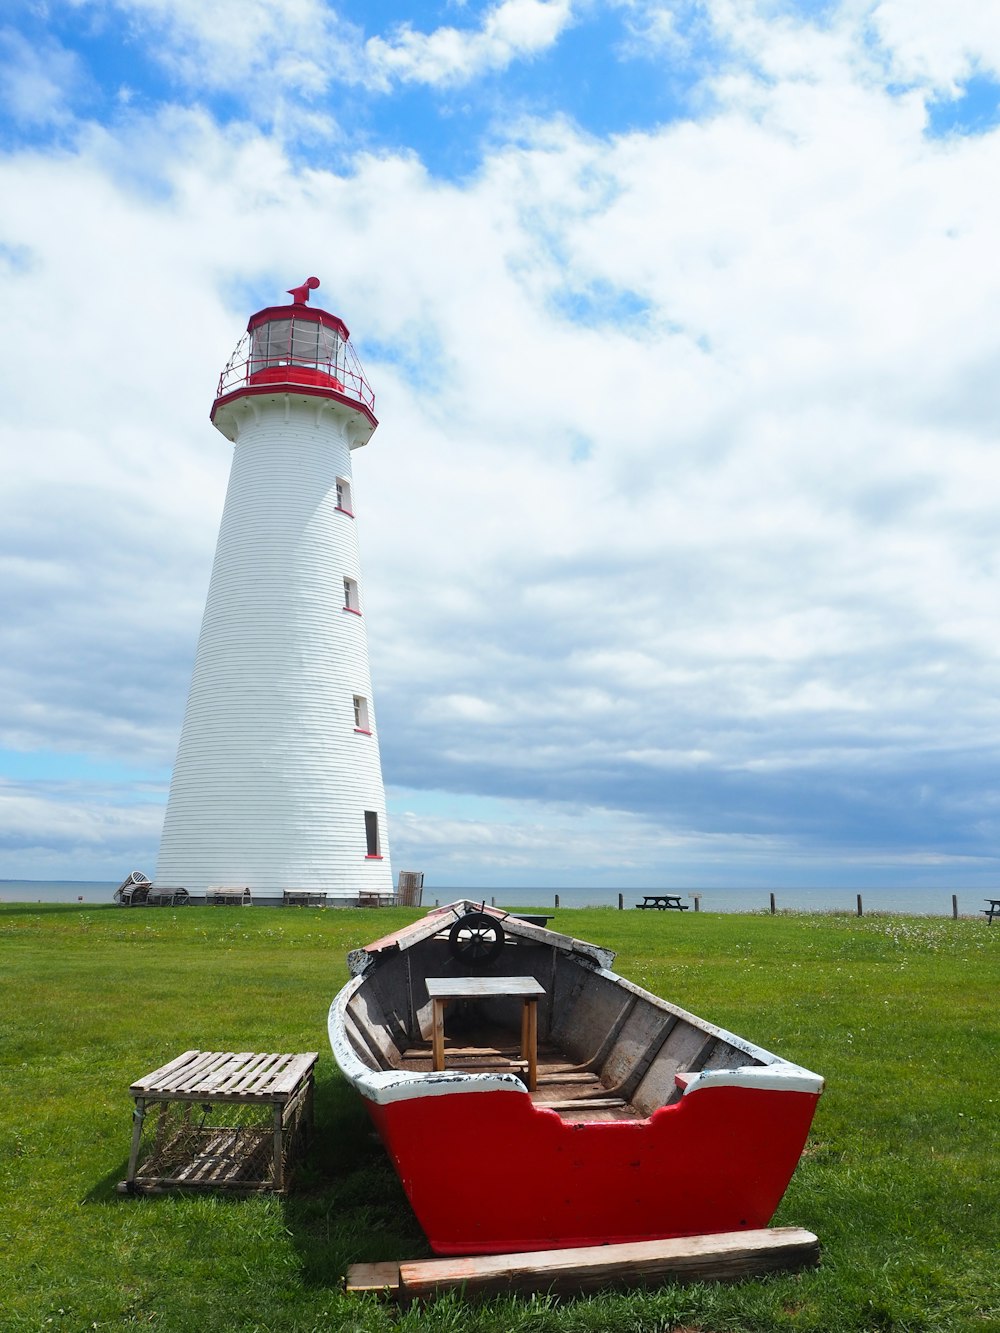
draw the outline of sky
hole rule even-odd
[[[1000,873],[1000,7],[977,0],[507,0],[405,6],[385,0],[8,0],[0,17],[0,305],[6,325],[0,387],[0,878],[119,880],[136,867],[152,875],[231,460],[231,447],[208,423],[216,382],[252,313],[316,273],[315,302],[343,317],[376,396],[379,431],[353,461],[366,610],[394,869],[423,869],[431,886],[995,885]]]

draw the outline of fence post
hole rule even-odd
[[[560,904],[559,895],[555,893],[554,898],[554,905],[555,909],[559,909]]]
[[[958,919],[958,899],[957,894],[952,894],[952,913],[953,919]]]
[[[701,893],[695,893],[690,895],[689,896],[693,899],[694,909],[696,912],[700,910]]]
[[[770,912],[772,915],[776,913],[776,897],[774,892],[771,892],[769,896],[770,900]]]
[[[622,893],[618,893],[618,910],[623,910],[624,906],[624,896]]]
[[[857,896],[857,909],[856,913],[859,918],[862,917],[863,913],[862,894],[861,896],[860,892]]]

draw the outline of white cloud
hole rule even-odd
[[[364,48],[374,77],[386,88],[395,80],[439,86],[452,86],[464,84],[486,72],[504,69],[514,61],[534,56],[550,48],[573,20],[572,0],[502,0],[486,12],[479,29],[460,29],[446,25],[428,33],[417,31],[409,24],[402,25],[388,38],[377,36],[368,39]]]
[[[99,24],[106,13],[116,11],[129,19],[131,42],[162,65],[186,86],[204,93],[222,90],[240,95],[252,104],[255,118],[266,124],[280,116],[287,94],[310,100],[319,96],[336,80],[354,82],[359,31],[322,0],[145,0],[71,0],[80,9],[93,12]]]
[[[32,878],[114,879],[117,865],[132,867],[143,862],[158,839],[162,819],[161,792],[138,793],[134,784],[130,789],[64,782],[33,785],[15,783],[0,779],[0,878],[19,878],[28,866]]]
[[[922,0],[918,5],[909,0],[879,0],[872,10],[872,25],[891,57],[893,75],[899,79],[923,83],[951,94],[971,73],[979,72],[1000,75],[1000,10],[996,5],[978,0]]]
[[[111,8],[128,17],[135,35],[143,38],[144,53],[151,55],[186,87],[203,93],[223,91],[240,96],[256,122],[281,126],[291,117],[300,131],[301,105],[315,103],[335,84],[362,85],[389,91],[395,81],[453,87],[550,49],[573,19],[572,0],[503,0],[486,10],[477,27],[443,26],[425,33],[404,22],[388,36],[374,35],[365,40],[361,31],[324,0],[191,0],[74,0],[81,7],[99,11]],[[335,132],[333,120],[313,114],[313,129],[326,134]]]
[[[18,126],[31,128],[58,126],[65,123],[69,117],[67,102],[69,93],[83,82],[83,74],[77,56],[50,40],[40,46],[27,40],[13,28],[1,28],[0,33],[0,112],[5,112]]]

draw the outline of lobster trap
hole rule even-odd
[[[135,1100],[132,1145],[126,1179],[117,1186],[120,1193],[155,1193],[178,1189],[218,1190],[243,1193],[264,1191],[287,1192],[295,1166],[313,1130],[313,1073],[318,1053],[270,1054],[190,1051],[131,1085],[130,1092]]]

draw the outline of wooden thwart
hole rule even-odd
[[[792,1271],[819,1263],[819,1240],[813,1233],[799,1228],[787,1227],[731,1232],[723,1234],[491,1256],[445,1258],[419,1261],[354,1264],[348,1269],[346,1287],[350,1293],[380,1292],[401,1301],[424,1299],[459,1288],[468,1296],[483,1296],[514,1291],[519,1293],[548,1292],[567,1294],[610,1287],[636,1287],[671,1282],[734,1280],[774,1271]]]

